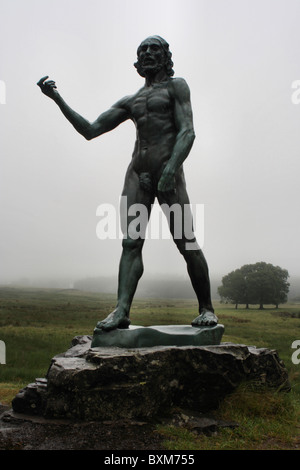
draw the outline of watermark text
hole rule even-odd
[[[294,80],[291,85],[292,89],[294,89],[296,90],[292,93],[291,98],[292,103],[298,105],[296,104],[300,104],[300,80]]]
[[[6,104],[6,85],[4,81],[2,80],[0,80],[0,104]]]
[[[292,343],[291,347],[292,349],[296,349],[294,353],[292,355],[291,359],[293,363],[293,364],[297,365],[300,364],[300,340],[296,340]]]
[[[6,364],[6,346],[4,341],[0,340],[0,364]]]
[[[203,247],[204,243],[204,204],[196,204],[192,206],[188,204],[181,205],[177,203],[171,205],[165,204],[153,204],[150,211],[144,204],[135,204],[128,206],[126,196],[120,197],[120,208],[117,209],[113,204],[101,204],[97,207],[96,216],[100,218],[96,227],[96,235],[100,240],[111,239],[120,239],[129,238],[134,240],[141,239],[165,239],[184,240],[186,250],[196,250]]]

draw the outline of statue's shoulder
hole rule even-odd
[[[134,97],[134,95],[129,95],[125,96],[119,100],[114,104],[114,107],[121,108],[129,109],[127,108],[129,108],[132,101]]]
[[[168,86],[170,91],[174,97],[187,97],[191,94],[190,93],[189,87],[185,79],[180,77],[175,77],[177,78],[170,78],[169,81]]]
[[[121,99],[119,100],[117,104],[121,107],[128,109],[131,109],[132,105],[134,105],[134,104],[136,100],[143,92],[145,88],[146,87],[143,87],[133,94],[125,96]]]

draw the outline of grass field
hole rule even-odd
[[[293,350],[291,346],[295,340],[300,340],[300,304],[286,304],[277,309],[267,308],[261,312],[256,306],[247,310],[243,308],[237,310],[230,306],[214,302],[215,307],[220,323],[225,324],[225,332],[222,341],[265,347],[276,350],[288,369],[292,390],[288,394],[275,391],[257,389],[250,386],[242,386],[223,402],[217,414],[224,419],[238,422],[239,427],[232,429],[225,429],[212,436],[198,436],[182,428],[158,426],[157,430],[164,436],[166,449],[178,450],[219,449],[300,449],[300,364],[293,364],[292,359]],[[53,356],[69,348],[71,340],[76,335],[92,334],[97,321],[104,318],[115,306],[115,296],[105,295],[72,290],[17,288],[2,287],[0,291],[0,339],[6,343],[6,365],[0,365],[0,402],[9,403],[19,389],[31,382],[37,377],[44,377]],[[163,324],[189,324],[197,313],[196,301],[171,299],[167,300],[136,299],[132,305],[131,319],[133,324],[145,326]]]

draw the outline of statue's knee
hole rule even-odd
[[[129,238],[124,238],[122,242],[122,246],[124,250],[131,251],[136,250],[138,251],[142,249],[143,244],[143,240],[139,239],[133,240],[135,239]]]

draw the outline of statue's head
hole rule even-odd
[[[172,56],[172,54],[169,49],[169,45],[164,39],[159,36],[150,36],[143,41],[140,45],[137,50],[137,55],[138,61],[134,64],[139,74],[143,77],[150,73],[155,73],[159,71],[164,67],[168,76],[172,76],[174,75]]]

